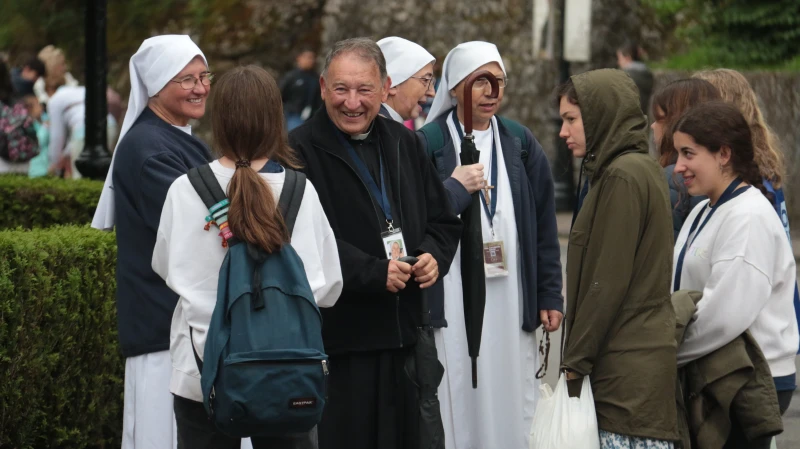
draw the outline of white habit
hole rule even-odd
[[[509,276],[486,279],[486,301],[480,355],[477,359],[478,375],[478,389],[472,389],[471,362],[468,352],[462,295],[460,247],[454,258],[449,273],[444,279],[446,328],[435,330],[435,336],[439,359],[445,368],[445,376],[438,390],[444,426],[447,449],[528,449],[529,434],[534,412],[538,381],[535,377],[537,361],[535,334],[522,331],[522,305],[520,268],[518,256],[519,248],[511,187],[503,157],[497,125],[497,118],[493,118],[491,127],[485,131],[474,131],[476,145],[480,152],[480,163],[484,164],[486,175],[491,174],[491,164],[498,163],[497,184],[490,195],[498,195],[496,212],[493,221],[494,237],[487,214],[481,210],[483,242],[503,240]],[[460,138],[452,118],[448,117],[448,127],[456,149],[456,154],[460,154]],[[497,161],[491,160],[492,138],[497,144]]]

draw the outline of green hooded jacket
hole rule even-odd
[[[675,402],[676,368],[675,315],[670,299],[670,288],[673,252],[672,223],[668,187],[660,166],[648,154],[646,120],[640,108],[637,89],[630,77],[620,70],[603,69],[573,76],[585,133],[587,153],[584,160],[584,179],[589,179],[590,187],[570,233],[567,262],[567,287],[566,340],[562,368],[590,376],[600,430],[631,436],[664,440],[678,440]]]

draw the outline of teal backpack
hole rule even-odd
[[[238,242],[235,238],[227,239],[228,249],[220,270],[216,305],[210,323],[205,346],[205,362],[194,352],[200,370],[204,406],[212,423],[222,432],[234,438],[282,435],[309,431],[320,422],[326,399],[328,371],[327,356],[324,352],[321,329],[321,316],[305,273],[303,262],[289,243],[284,244],[281,249],[270,254],[245,242]],[[227,221],[228,201],[209,165],[191,169],[188,175],[193,186],[211,212],[206,221],[220,225]],[[299,210],[305,187],[305,175],[286,169],[286,178],[278,205],[290,234]]]

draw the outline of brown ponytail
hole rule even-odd
[[[228,186],[228,195],[230,202],[228,221],[231,230],[237,238],[257,246],[270,253],[279,249],[289,238],[285,224],[279,212],[271,189],[266,181],[254,170],[249,167],[249,161],[266,158],[273,160],[286,167],[297,168],[298,163],[289,145],[285,128],[280,91],[274,79],[264,69],[251,65],[246,67],[237,67],[227,72],[216,81],[212,93],[212,112],[211,116],[214,146],[215,150],[231,160],[240,161]]]
[[[682,132],[692,137],[696,143],[704,147],[713,154],[720,151],[722,147],[728,147],[731,151],[730,163],[734,173],[747,183],[759,189],[766,197],[771,198],[763,184],[763,180],[757,163],[754,157],[754,150],[752,134],[747,122],[737,107],[730,103],[717,100],[703,103],[689,110],[678,120],[670,134],[674,132]]]

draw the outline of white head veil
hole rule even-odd
[[[163,35],[146,39],[129,61],[131,88],[127,111],[122,124],[117,146],[147,106],[148,100],[162,90],[170,80],[183,70],[196,56],[201,56],[207,66],[207,60],[198,46],[186,35]],[[115,221],[115,207],[112,177],[115,155],[115,150],[91,227],[103,230],[113,228]]]
[[[497,47],[491,43],[479,41],[473,41],[460,44],[449,52],[444,62],[441,81],[429,113],[425,122],[427,124],[433,121],[456,105],[456,99],[450,95],[450,90],[454,88],[463,80],[480,67],[491,62],[497,62],[505,75],[505,67]]]
[[[388,75],[391,77],[391,87],[394,87],[404,82],[428,64],[435,61],[435,57],[424,48],[417,44],[408,40],[398,37],[388,37],[378,41],[377,44],[381,49],[384,55],[386,62]]]

